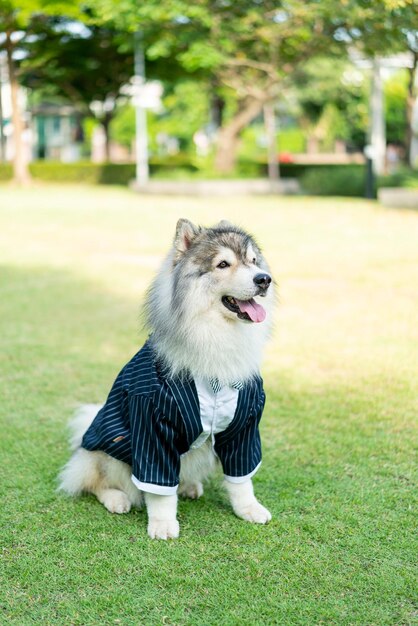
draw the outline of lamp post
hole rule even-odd
[[[133,80],[134,88],[135,122],[136,129],[135,144],[136,170],[136,183],[138,187],[145,187],[149,179],[148,154],[147,123],[146,110],[141,101],[145,83],[145,60],[144,55],[142,33],[138,31],[135,35],[134,62],[134,67],[135,75]]]
[[[265,104],[263,108],[265,128],[267,141],[268,165],[268,176],[272,191],[279,191],[280,185],[280,174],[277,150],[276,131],[276,118],[273,104],[270,102]]]
[[[0,161],[5,161],[6,157],[6,151],[4,129],[4,117],[2,95],[2,87],[4,79],[3,78],[3,57],[0,53]]]

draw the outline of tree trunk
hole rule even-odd
[[[406,151],[406,160],[407,164],[413,166],[411,150],[414,130],[412,126],[413,122],[413,110],[415,102],[415,78],[418,61],[418,52],[413,52],[413,66],[408,69],[409,76],[408,85],[406,105],[406,118],[407,122],[405,143]]]
[[[215,93],[212,98],[210,103],[211,113],[211,122],[213,126],[216,130],[222,126],[224,109],[225,109],[225,101],[222,97]]]
[[[11,32],[6,32],[6,45],[7,61],[11,93],[12,115],[13,132],[14,154],[13,168],[14,172],[14,182],[20,185],[25,185],[29,183],[31,179],[26,158],[24,151],[23,138],[23,122],[19,108],[18,95],[19,88],[16,76],[14,64],[12,56],[13,52],[13,44],[11,40]]]
[[[217,141],[217,149],[215,159],[215,167],[219,172],[226,173],[231,172],[235,166],[236,152],[240,132],[261,112],[264,104],[261,100],[252,99],[245,101],[239,109],[237,114],[227,124],[219,130]]]

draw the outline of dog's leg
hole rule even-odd
[[[72,456],[61,472],[59,489],[73,496],[83,493],[91,493],[112,513],[126,513],[130,511],[132,505],[141,506],[142,494],[133,484],[131,480],[131,470],[130,466],[115,459],[106,454],[99,451],[88,451],[79,447]]]
[[[92,492],[96,496],[99,501],[104,505],[109,512],[121,514],[129,512],[131,508],[131,503],[127,495],[122,491],[118,489],[98,487]]]
[[[225,480],[224,484],[228,493],[229,497],[234,513],[239,517],[247,521],[254,523],[267,524],[271,519],[271,513],[263,506],[259,503],[254,494],[252,482],[251,478],[241,483],[233,483]]]
[[[216,457],[213,450],[211,441],[207,440],[203,445],[196,449],[192,449],[181,457],[181,461],[180,482],[178,490],[178,495],[186,498],[197,499],[203,495],[203,481],[216,469]]]
[[[158,495],[149,493],[145,493],[145,498],[148,516],[148,535],[153,539],[161,539],[165,540],[179,537],[179,524],[176,518],[177,510],[177,495]]]
[[[197,499],[203,495],[203,484],[199,481],[195,481],[197,482],[183,483],[181,481],[178,490],[178,495],[187,498],[193,499]]]

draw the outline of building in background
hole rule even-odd
[[[72,105],[61,105],[50,103],[43,103],[31,109],[31,126],[33,135],[32,158],[35,159],[55,160],[63,162],[74,162],[80,160],[82,155],[83,137],[83,133],[79,115]]]

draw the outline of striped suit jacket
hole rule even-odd
[[[180,457],[189,450],[202,431],[198,394],[192,378],[173,378],[166,376],[148,341],[122,370],[114,383],[106,402],[84,435],[81,446],[88,450],[100,450],[132,466],[132,474],[138,481],[166,487],[175,487],[179,484]],[[261,377],[256,377],[245,384],[239,392],[236,411],[232,421],[225,430],[215,435],[214,448],[221,462],[225,475],[232,477],[245,476],[253,471],[261,461],[261,445],[258,425],[265,405],[265,396]]]

